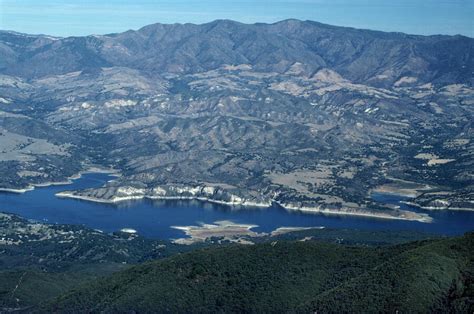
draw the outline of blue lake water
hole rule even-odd
[[[181,226],[194,225],[201,223],[212,223],[219,220],[230,220],[234,222],[259,225],[253,230],[269,232],[281,226],[296,227],[309,227],[324,226],[330,228],[344,228],[382,230],[411,230],[450,235],[459,234],[474,230],[474,212],[460,211],[444,211],[428,212],[435,220],[431,223],[424,223],[405,221],[366,218],[289,212],[279,207],[273,207],[265,209],[257,208],[236,208],[197,201],[157,201],[145,200],[114,204],[105,204],[71,199],[57,198],[54,193],[66,190],[99,187],[112,178],[108,174],[93,173],[85,174],[79,179],[68,185],[41,187],[23,194],[0,192],[0,211],[14,213],[30,219],[52,223],[69,224],[77,224],[110,232],[116,231],[124,228],[132,228],[137,230],[139,234],[151,238],[167,239],[183,237],[183,231],[170,228],[173,226]],[[388,195],[378,194],[373,198],[381,202],[397,204],[404,198]],[[401,204],[402,209],[408,207]]]

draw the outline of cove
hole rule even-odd
[[[404,209],[427,213],[434,219],[432,223],[332,215],[312,214],[289,211],[277,206],[264,209],[242,207],[238,208],[198,201],[154,201],[146,199],[115,204],[108,204],[56,197],[56,193],[67,190],[100,187],[113,177],[108,174],[98,173],[88,173],[66,185],[38,187],[23,194],[0,192],[0,211],[13,213],[29,219],[50,223],[82,225],[107,232],[117,231],[123,228],[131,228],[137,230],[139,234],[149,238],[160,239],[184,238],[184,232],[174,229],[170,226],[186,226],[225,220],[237,223],[259,225],[253,230],[259,232],[270,232],[280,227],[317,227],[371,230],[408,230],[448,235],[457,235],[474,230],[474,212],[464,211],[421,211],[399,202],[407,199],[399,196],[383,194],[374,194],[372,198],[381,203],[399,204]]]

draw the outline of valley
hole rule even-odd
[[[167,1],[133,0],[84,1],[68,0],[0,0],[0,314],[20,313],[474,313],[474,1],[305,0]]]
[[[371,191],[406,181],[423,188],[412,191],[411,205],[427,210],[473,210],[473,133],[472,129],[474,94],[472,86],[473,39],[460,36],[416,36],[341,28],[307,21],[288,20],[272,24],[250,25],[224,20],[201,25],[150,25],[137,31],[99,36],[56,38],[0,31],[0,44],[6,57],[0,69],[0,165],[2,190],[24,190],[39,184],[62,182],[93,165],[116,170],[121,177],[98,188],[62,192],[60,196],[107,202],[142,198],[179,199],[199,199],[226,204],[268,207],[274,203],[292,210],[423,220],[417,213],[401,211],[372,202]]]

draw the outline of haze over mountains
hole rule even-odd
[[[265,206],[275,202],[291,210],[336,212],[428,221],[427,216],[378,206],[369,198],[372,191],[385,191],[414,196],[413,204],[428,209],[474,209],[473,174],[474,39],[462,36],[418,36],[330,26],[310,21],[287,20],[273,24],[244,24],[227,20],[220,20],[205,24],[153,24],[136,31],[97,36],[59,38],[0,31],[0,170],[7,175],[0,178],[0,188],[21,189],[33,184],[62,180],[93,165],[116,168],[124,176],[103,188],[70,192],[62,196],[113,202],[133,198],[197,197],[226,203]]]

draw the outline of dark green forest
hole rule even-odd
[[[45,224],[27,220],[15,215],[1,213],[0,218],[0,313],[17,312],[69,313],[74,312],[300,312],[336,313],[347,312],[437,312],[472,313],[474,301],[474,232],[451,238],[410,231],[380,231],[337,229],[309,229],[273,236],[247,238],[251,245],[241,245],[213,238],[193,245],[178,245],[166,240],[147,239],[138,235],[118,232],[109,234],[79,226]]]
[[[462,237],[419,241],[398,245],[381,247],[349,246],[318,241],[277,241],[247,246],[233,246],[203,249],[140,265],[98,280],[84,284],[41,307],[44,312],[237,312],[305,312],[331,313],[354,312],[366,313],[385,312],[441,312],[472,313],[474,290],[473,280],[474,264],[474,233]]]

